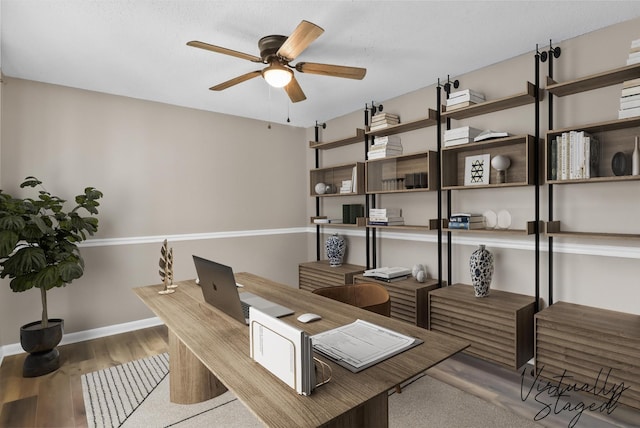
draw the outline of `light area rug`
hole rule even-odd
[[[180,428],[201,427],[237,427],[247,428],[263,426],[232,393],[228,392],[206,402],[190,405],[172,404],[169,399],[168,354],[155,356],[83,375],[82,384],[88,427],[121,427],[125,428],[176,427]],[[400,394],[391,392],[389,399],[389,426],[394,427],[436,427],[440,428],[515,427],[524,428],[541,426],[533,422],[428,376],[422,375],[405,384]]]

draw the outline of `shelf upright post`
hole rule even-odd
[[[316,260],[320,262],[321,256],[320,233],[320,226],[318,223],[316,226]],[[319,131],[320,127],[326,128],[326,123],[320,124],[316,121],[315,128],[315,142],[318,143],[319,141]],[[316,216],[320,216],[320,199],[317,195],[315,198],[315,204]],[[319,149],[315,147],[314,151],[315,159],[315,169],[319,168]]]
[[[370,256],[371,249],[370,248],[370,229],[365,225],[365,241],[366,263],[366,270],[371,269]],[[369,214],[370,204],[370,199],[369,195],[365,193],[365,218],[368,218]],[[367,104],[365,104],[364,115],[364,124],[366,130],[369,123],[369,108]],[[364,156],[365,162],[367,158],[367,154],[369,146],[369,137],[365,132],[364,145]],[[366,182],[365,185],[366,188]]]
[[[553,303],[553,247],[553,236],[548,236],[548,303],[550,307]],[[560,47],[553,48],[551,39],[548,52],[543,52],[540,54],[542,63],[548,61],[548,76],[551,80],[553,77],[553,58],[560,58],[561,52]],[[548,220],[549,222],[553,221],[554,205],[554,201],[553,184],[549,183],[548,186]],[[548,113],[548,129],[553,129],[554,114],[553,107],[553,100],[554,96],[550,91],[547,95]]]
[[[452,285],[452,244],[451,246],[452,234],[450,230],[447,233],[447,255],[448,285]],[[444,86],[445,91],[446,95],[446,100],[451,92],[451,87],[458,88],[459,84],[459,80],[450,81],[449,76],[447,76],[447,82]],[[451,194],[452,196],[451,189],[447,189],[447,219],[451,218]],[[446,130],[451,130],[451,118],[447,116],[446,123]],[[439,103],[438,107],[438,111],[441,111],[442,106]]]
[[[540,54],[536,46],[536,53],[534,57],[535,83],[534,85],[535,93],[535,119],[534,158],[534,163],[535,205],[535,222],[534,226],[535,252],[535,302],[534,311],[539,312],[540,288],[540,232],[539,228],[540,216],[540,129],[540,74],[539,70],[540,60]]]
[[[441,134],[442,130],[441,121],[441,92],[442,88],[439,80],[436,88],[437,116],[436,114],[437,125],[436,123],[437,131],[437,149],[436,153],[437,167],[437,189],[438,187],[437,197],[438,229],[437,236],[438,244],[438,278],[439,286],[442,287],[442,245],[443,241],[442,236],[442,188],[441,165]]]

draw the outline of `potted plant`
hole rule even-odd
[[[42,320],[27,324],[21,327],[20,335],[22,347],[30,353],[25,360],[23,368],[23,377],[39,376],[56,370],[59,366],[59,354],[56,348],[62,337],[63,331],[63,320],[48,318],[47,291],[55,287],[65,286],[84,274],[84,263],[77,244],[96,232],[98,228],[97,209],[102,193],[91,186],[84,189],[84,193],[75,197],[76,206],[70,211],[64,211],[65,200],[51,194],[44,189],[38,179],[30,176],[19,187],[41,187],[37,198],[15,198],[0,189],[0,278],[10,277],[10,286],[13,292],[22,292],[35,287],[40,290],[42,305]]]

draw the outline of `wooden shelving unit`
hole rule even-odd
[[[560,375],[571,376],[570,383],[595,385],[596,378],[607,384],[607,390],[615,384],[629,388],[619,395],[619,402],[640,410],[640,359],[638,358],[640,350],[640,316],[563,302],[558,302],[535,315],[536,363],[536,371],[547,379],[558,379]],[[601,395],[600,398],[611,398]]]
[[[354,275],[354,283],[374,282],[383,286],[388,290],[391,301],[391,317],[417,325],[424,328],[428,327],[428,293],[440,287],[437,279],[428,279],[423,283],[417,282],[414,278],[410,278],[392,282],[378,281],[362,275]]]
[[[521,135],[489,140],[485,142],[471,143],[455,146],[442,148],[441,158],[442,166],[442,190],[456,190],[499,187],[528,186],[534,184],[535,174],[533,158],[535,148],[534,137],[530,135]],[[465,186],[465,159],[469,156],[481,155],[489,154],[493,157],[499,155],[507,156],[511,161],[511,165],[506,173],[506,182],[497,184],[497,173],[494,169],[490,168],[489,184],[481,185]]]
[[[405,122],[372,131],[368,129],[365,134],[368,136],[378,137],[392,135],[416,130],[437,125],[437,112],[432,109],[428,109],[427,116],[428,117],[408,122]]]
[[[451,118],[452,119],[463,119],[491,113],[534,103],[536,101],[535,96],[535,85],[530,82],[527,82],[525,91],[517,94],[494,100],[488,101],[470,106],[449,111],[446,111],[446,106],[442,106],[442,111],[441,115],[443,119]],[[542,91],[540,94],[542,100]]]
[[[349,284],[353,284],[353,280],[354,276],[364,272],[365,268],[364,266],[349,264],[343,264],[338,267],[331,267],[326,259],[321,261],[305,262],[299,264],[299,288],[304,290],[311,291],[319,288]]]
[[[546,90],[550,93],[559,97],[575,94],[621,83],[627,80],[631,80],[640,77],[640,64],[635,64],[626,66],[591,75],[565,82],[557,83],[553,79],[547,78],[547,83]]]
[[[309,148],[323,150],[332,149],[353,144],[362,142],[364,138],[365,133],[364,129],[356,128],[356,135],[352,136],[342,139],[326,142],[321,142],[309,141]]]
[[[534,346],[533,335],[533,318],[535,311],[535,297],[495,290],[491,290],[490,295],[483,298],[476,298],[472,286],[461,284],[454,284],[450,286],[431,291],[429,295],[429,329],[470,341],[471,345],[465,352],[471,355],[503,365],[512,369],[518,369],[532,358]]]
[[[482,229],[473,229],[469,230],[463,229],[449,229],[447,219],[443,219],[443,229],[444,231],[460,233],[469,233],[502,234],[525,235],[531,235],[535,233],[535,222],[527,222],[526,229],[502,229],[498,228]],[[540,225],[542,226],[542,222]]]
[[[314,169],[310,171],[310,196],[317,197],[330,197],[354,195],[360,195],[364,194],[365,187],[364,180],[364,163],[360,162],[345,164],[322,168]],[[357,182],[355,191],[347,193],[340,193],[340,188],[343,180],[352,180],[354,171],[354,167],[357,175]],[[319,183],[324,183],[333,187],[333,192],[321,194],[316,193],[315,186]]]

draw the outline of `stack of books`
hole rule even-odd
[[[448,228],[451,229],[461,229],[466,230],[483,229],[485,228],[484,217],[482,214],[463,213],[457,213],[452,215],[449,219]]]
[[[369,130],[372,131],[385,128],[392,125],[396,125],[400,123],[400,119],[398,115],[393,114],[389,113],[381,113],[383,112],[373,115],[371,123]]]
[[[598,139],[592,135],[583,131],[569,131],[557,136],[550,143],[550,156],[549,154],[550,168],[549,179],[554,180],[585,179],[599,176],[600,145]]]
[[[640,116],[640,78],[634,79],[623,82],[623,85],[620,102],[619,119],[621,119]],[[626,64],[629,65],[640,63],[640,39],[632,41],[629,57]]]
[[[478,136],[482,131],[478,129],[468,126],[446,130],[444,133],[444,146],[447,147],[459,145],[468,143],[474,141],[474,138]]]
[[[469,89],[465,89],[467,90],[463,90],[451,93],[446,101],[446,111],[450,111],[461,108],[484,102],[486,101],[484,94],[479,93]]]
[[[352,193],[353,191],[353,181],[351,180],[342,180],[340,189],[340,193],[343,194],[348,193]]]
[[[401,143],[400,137],[396,136],[385,136],[383,137],[378,137],[374,140],[374,144],[369,148],[367,155],[367,159],[376,159],[383,158],[389,156],[395,156],[403,154],[403,149]]]
[[[404,220],[402,216],[401,209],[397,208],[371,208],[369,211],[369,217],[368,224],[371,225],[387,226],[398,225],[404,225]]]

